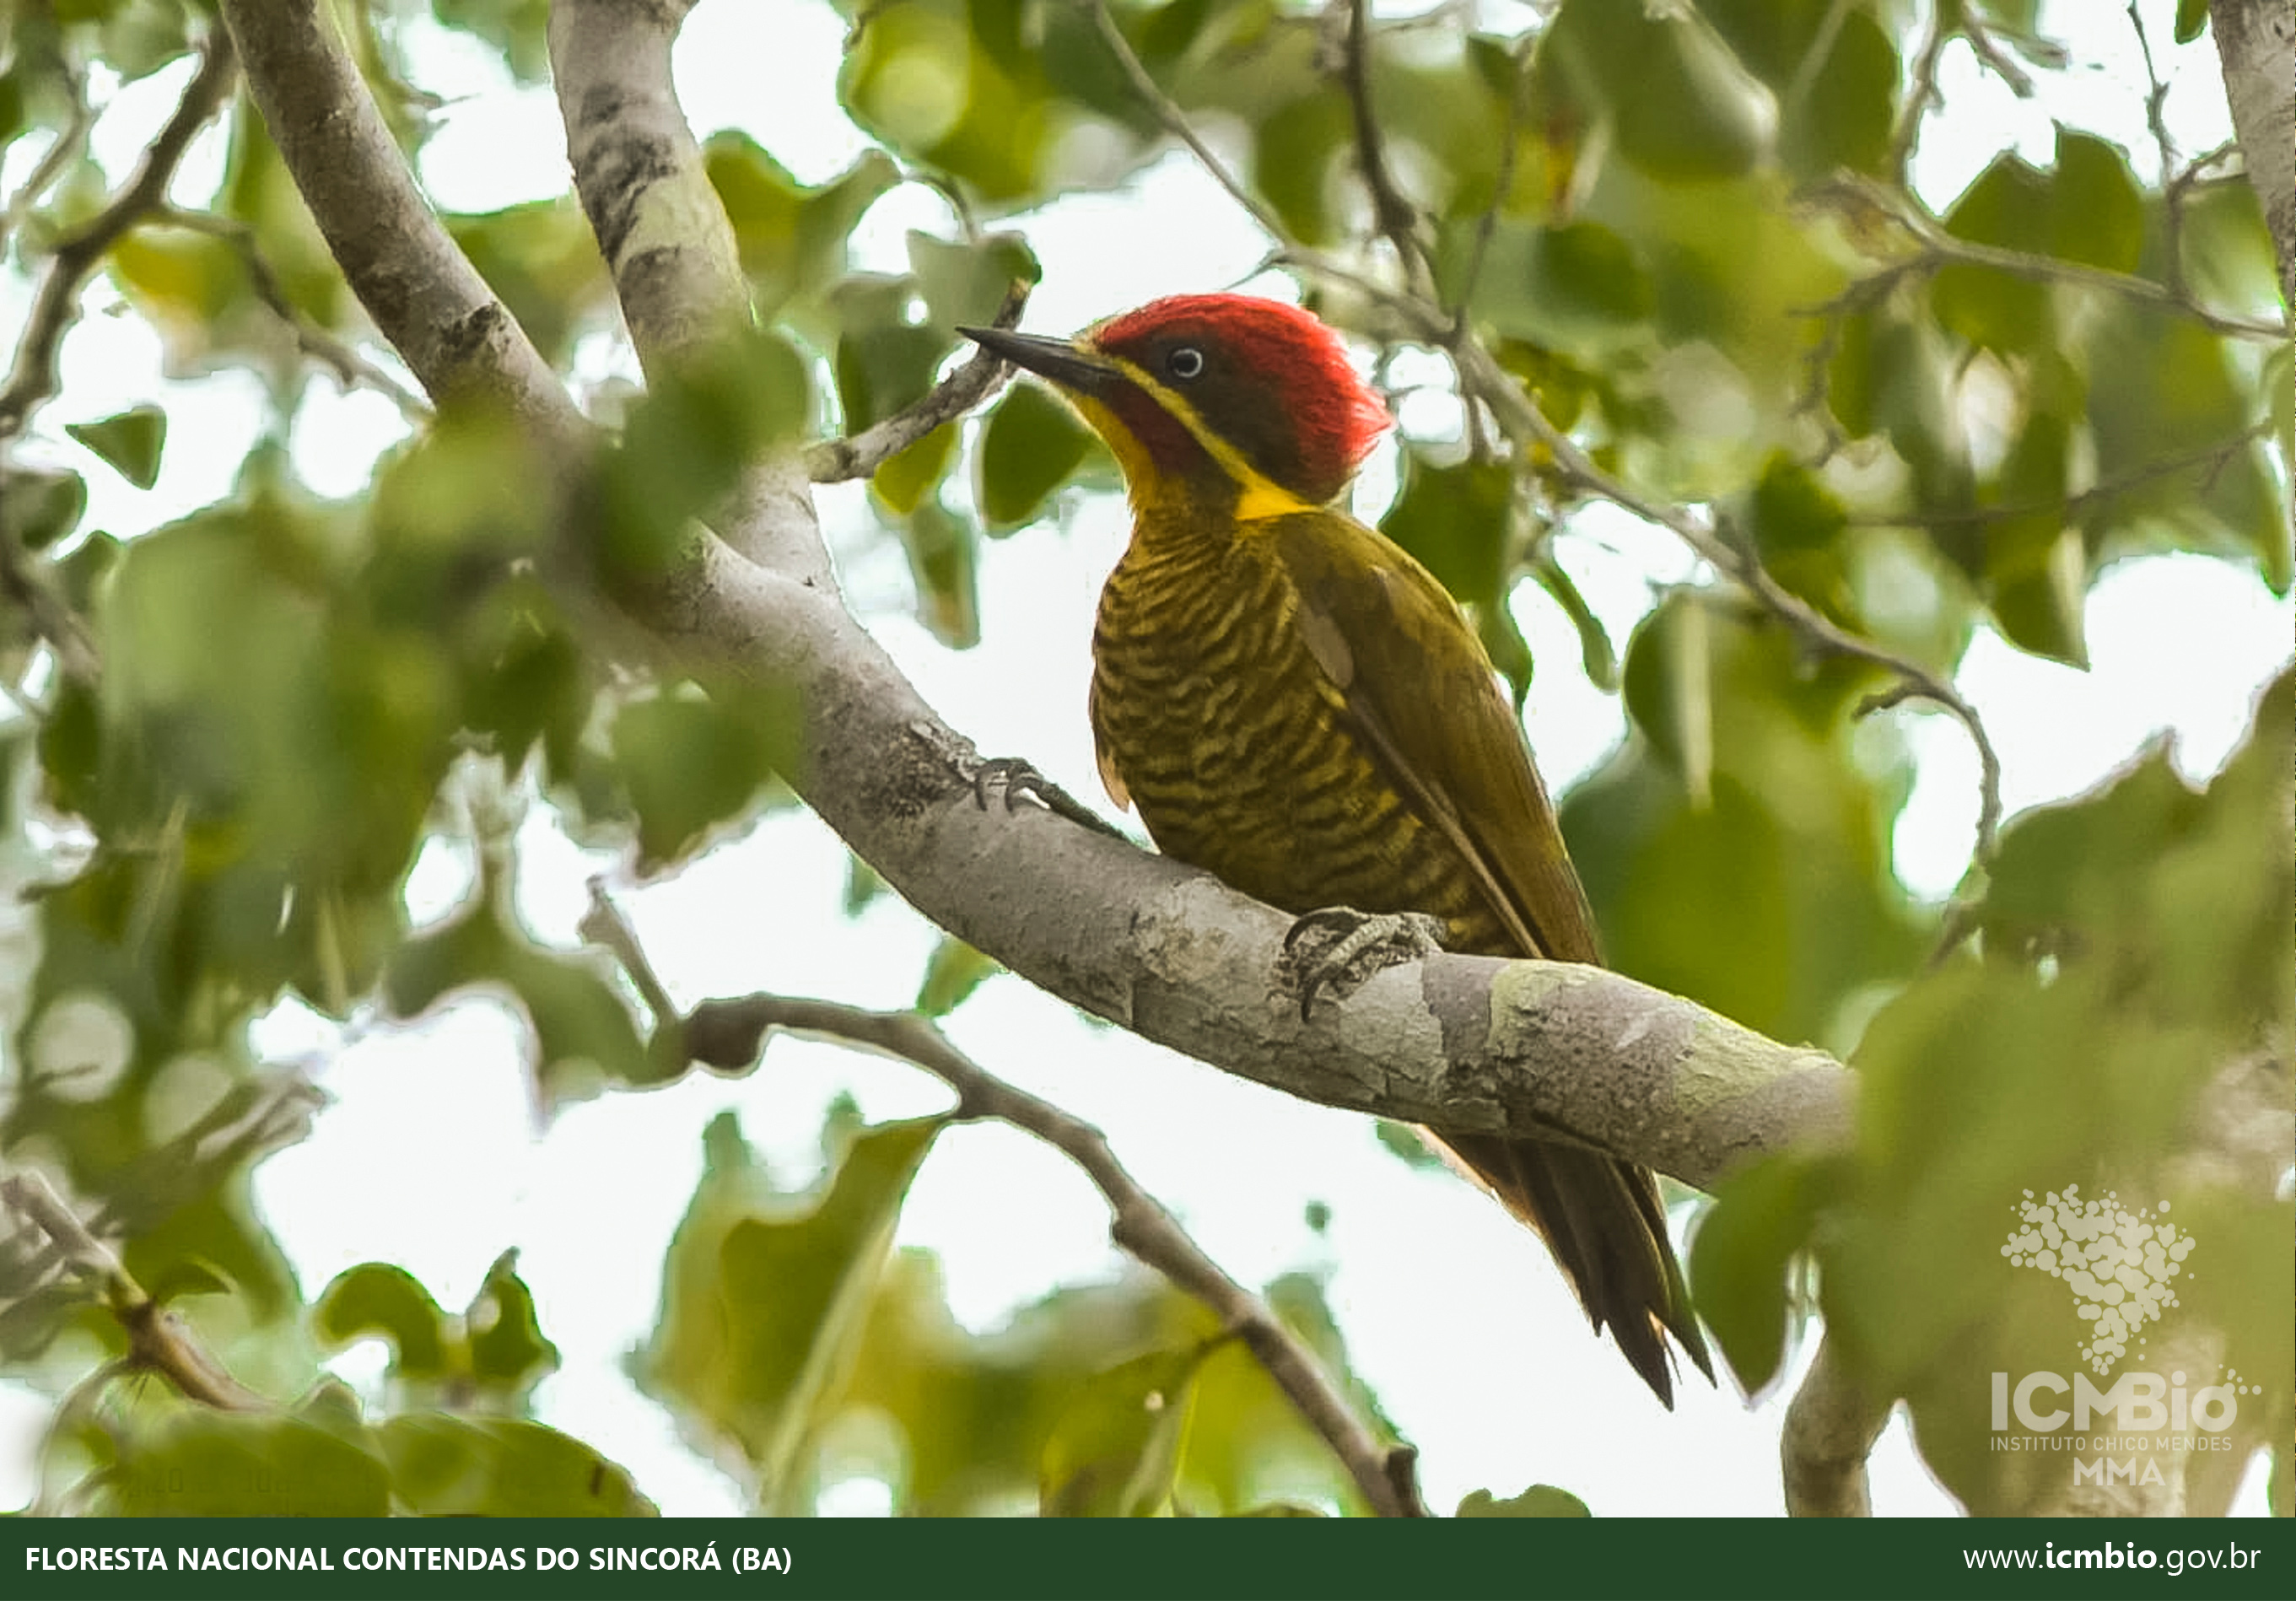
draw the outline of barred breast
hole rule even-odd
[[[1107,582],[1097,612],[1091,710],[1096,740],[1163,853],[1210,872],[1240,891],[1292,913],[1342,904],[1366,912],[1422,911],[1448,919],[1453,948],[1507,953],[1511,946],[1468,869],[1443,836],[1420,818],[1349,727],[1341,700],[1313,658],[1298,628],[1299,599],[1268,539],[1160,539],[1144,527]]]

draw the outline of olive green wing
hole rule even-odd
[[[1497,914],[1529,956],[1600,964],[1600,949],[1582,888],[1570,863],[1551,803],[1488,657],[1452,597],[1416,560],[1382,534],[1334,510],[1284,519],[1268,530],[1297,587],[1301,636],[1340,698],[1354,732],[1423,818],[1442,832],[1468,862]]]

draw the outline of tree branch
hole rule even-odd
[[[238,1383],[177,1318],[151,1298],[110,1248],[98,1240],[37,1173],[29,1172],[0,1178],[0,1203],[45,1235],[63,1265],[93,1285],[129,1337],[128,1369],[159,1373],[189,1400],[223,1411],[268,1410],[268,1401]]]
[[[251,92],[282,158],[348,283],[381,332],[436,403],[468,399],[505,406],[545,442],[575,455],[587,440],[589,429],[549,367],[450,236],[422,194],[333,26],[332,9],[315,0],[221,0],[222,13],[244,62]]]
[[[1888,1406],[1875,1404],[1847,1374],[1825,1340],[1788,1409],[1780,1441],[1784,1497],[1788,1515],[1800,1517],[1866,1517],[1873,1515],[1865,1464],[1888,1417]]]
[[[551,7],[547,42],[578,192],[610,271],[642,363],[652,378],[689,349],[751,325],[750,306],[733,229],[707,173],[671,80],[671,45],[693,0],[557,0]]]
[[[54,394],[59,382],[57,361],[62,341],[76,314],[81,291],[111,246],[137,223],[164,206],[168,189],[190,142],[223,105],[234,82],[236,66],[230,37],[217,29],[203,42],[200,65],[172,113],[147,149],[135,174],[102,209],[56,244],[35,296],[4,390],[0,388],[0,442],[15,438],[22,431],[31,412]]]
[[[936,1024],[918,1014],[872,1011],[826,1001],[763,994],[706,1002],[688,1015],[679,1016],[627,921],[594,880],[582,934],[614,951],[645,998],[660,1030],[678,1039],[690,1059],[718,1071],[744,1072],[755,1065],[768,1036],[775,1030],[818,1038],[903,1060],[939,1078],[958,1095],[957,1117],[998,1121],[1035,1136],[1075,1161],[1109,1202],[1114,1243],[1211,1310],[1243,1342],[1347,1470],[1368,1505],[1382,1515],[1427,1515],[1417,1491],[1409,1447],[1382,1445],[1354,1413],[1317,1359],[1266,1301],[1225,1273],[1119,1162],[1100,1129],[988,1073],[952,1044]]]
[[[817,442],[808,449],[805,459],[808,478],[816,483],[845,481],[870,476],[889,458],[927,437],[936,429],[957,419],[994,391],[1009,370],[1008,365],[982,349],[916,403],[856,435]],[[1029,286],[1016,282],[1008,291],[993,320],[993,326],[1005,330],[1017,326],[1029,296]]]
[[[2216,38],[2235,133],[2275,246],[2284,309],[2296,316],[2296,13],[2282,0],[2210,0],[2210,26]]]
[[[344,390],[363,384],[390,399],[411,422],[427,421],[433,413],[426,399],[297,308],[258,246],[253,229],[244,223],[209,213],[168,208],[152,219],[156,224],[202,234],[226,242],[237,252],[257,297],[287,329],[300,352],[327,366]]]

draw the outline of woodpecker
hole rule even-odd
[[[1125,475],[1135,527],[1098,603],[1089,706],[1101,775],[1116,805],[1135,807],[1160,850],[1302,918],[1324,907],[1432,916],[1452,951],[1600,964],[1591,915],[1516,718],[1474,633],[1445,588],[1409,553],[1335,505],[1390,415],[1355,372],[1337,333],[1304,309],[1253,297],[1206,293],[1164,298],[1063,341],[993,329],[962,329],[976,344],[1051,383],[1108,443]],[[1651,1172],[1578,1145],[1455,1134],[1439,1143],[1546,1242],[1598,1332],[1605,1328],[1663,1404],[1673,1405],[1669,1335],[1712,1379]]]

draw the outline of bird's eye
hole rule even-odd
[[[1167,368],[1174,376],[1182,380],[1191,380],[1201,374],[1204,368],[1205,359],[1201,350],[1193,347],[1183,346],[1173,349],[1167,357]]]

